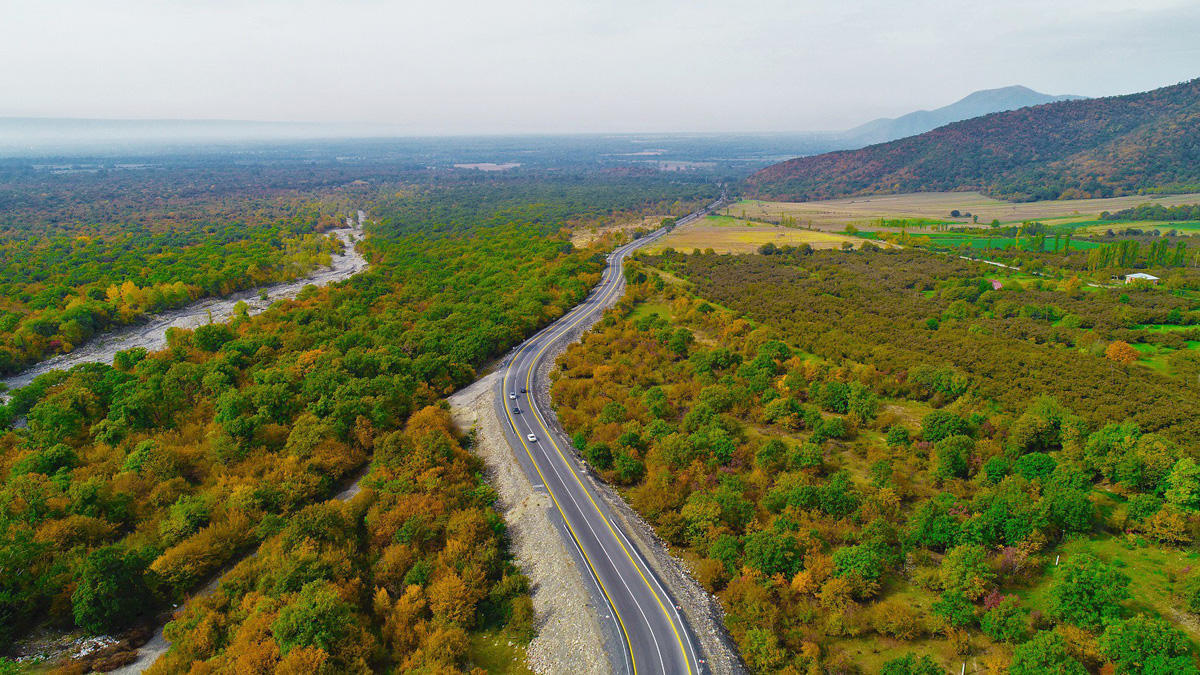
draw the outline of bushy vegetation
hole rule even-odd
[[[1144,204],[1134,207],[1120,210],[1114,213],[1104,212],[1099,215],[1102,220],[1126,221],[1200,221],[1200,204],[1190,205],[1164,206],[1160,204]]]
[[[466,670],[470,631],[505,627],[509,638],[526,641],[532,637],[533,615],[526,580],[509,563],[504,548],[503,523],[491,507],[493,491],[481,481],[479,461],[459,445],[444,409],[430,406],[412,415],[403,430],[378,434],[363,491],[349,502],[332,501],[306,507],[290,517],[266,523],[271,532],[255,557],[246,559],[225,576],[213,594],[191,603],[164,631],[173,649],[151,669],[151,673],[172,673],[200,667],[220,671],[291,672],[377,672],[393,667],[402,670]]]
[[[798,349],[831,359],[849,359],[904,376],[904,381],[939,405],[971,388],[976,397],[1013,412],[1044,393],[1051,395],[1095,425],[1130,419],[1144,432],[1158,432],[1178,442],[1190,441],[1200,429],[1200,419],[1190,413],[1200,402],[1196,390],[1189,385],[1189,327],[1197,322],[1200,299],[1191,293],[1170,293],[1154,288],[1124,287],[1084,291],[1079,283],[1004,278],[1002,289],[993,289],[991,270],[972,262],[911,251],[882,250],[852,253],[822,252],[796,257],[679,256],[653,261],[695,282],[699,294],[788,335]],[[1179,378],[1102,357],[1111,342],[1154,343],[1173,344],[1180,362]],[[1148,331],[1137,328],[1146,325],[1176,325],[1181,331]],[[1164,339],[1155,333],[1181,333]]]
[[[266,213],[240,217],[210,212],[198,217],[166,217],[151,225],[124,214],[134,222],[119,222],[114,226],[78,224],[71,232],[45,237],[29,237],[24,229],[0,238],[0,374],[8,374],[55,354],[69,352],[90,338],[113,327],[142,321],[148,314],[184,305],[203,297],[224,295],[263,284],[299,278],[317,266],[330,264],[331,254],[341,249],[341,241],[321,233],[344,223],[345,213],[317,203],[276,204]]]
[[[1090,300],[1034,287],[995,294],[973,265],[917,252],[797,254],[793,256],[646,256],[628,298],[560,359],[552,394],[577,448],[601,477],[614,483],[722,602],[730,631],[752,671],[936,673],[968,656],[1009,672],[1084,672],[1111,660],[1121,672],[1147,662],[1142,646],[1122,655],[1120,645],[1179,644],[1163,654],[1175,668],[1191,667],[1193,654],[1173,615],[1151,619],[1137,614],[1120,560],[1083,553],[1059,556],[1065,542],[1127,538],[1131,546],[1169,549],[1192,544],[1200,534],[1200,514],[1191,503],[1200,487],[1194,424],[1195,394],[1187,384],[1115,364],[1103,355],[1036,339],[1022,306],[1045,307],[1041,294],[1058,293],[1078,313],[1103,326],[1106,311],[1129,307],[1115,298]],[[1156,388],[1152,398],[1120,390],[1112,400],[1095,388],[1125,381]],[[1159,292],[1153,303],[1179,300]]]
[[[257,316],[170,334],[166,351],[124,351],[110,364],[90,364],[40,377],[0,409],[4,424],[23,416],[29,426],[0,432],[0,639],[6,644],[39,621],[97,631],[120,630],[202,585],[214,573],[261,543],[261,554],[243,564],[219,593],[184,614],[173,630],[181,643],[170,664],[199,658],[233,671],[251,663],[340,672],[421,663],[463,666],[463,632],[510,624],[513,637],[529,639],[525,583],[505,562],[502,524],[490,509],[493,495],[432,404],[476,377],[476,368],[580,301],[598,278],[604,258],[599,250],[575,250],[568,241],[565,223],[657,204],[653,195],[595,182],[476,184],[391,191],[375,203],[363,251],[373,264],[368,271],[332,287],[311,288]],[[374,457],[363,495],[349,505],[316,505]]]

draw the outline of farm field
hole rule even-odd
[[[751,219],[777,221],[784,216],[795,219],[801,224],[825,230],[840,230],[848,224],[859,226],[881,218],[924,218],[966,225],[973,223],[971,217],[949,218],[952,209],[978,216],[980,226],[985,227],[995,218],[1003,224],[1031,220],[1052,221],[1056,224],[1064,224],[1073,220],[1092,221],[1103,211],[1113,212],[1151,202],[1167,206],[1200,203],[1200,193],[1173,195],[1140,195],[1102,199],[1063,200],[1017,203],[994,199],[977,192],[929,192],[848,198],[807,202],[777,202],[757,200],[742,200],[726,208],[725,214]]]
[[[809,244],[813,249],[826,249],[841,248],[845,242],[857,246],[864,240],[831,232],[807,230],[725,216],[710,216],[680,227],[663,238],[655,245],[647,248],[647,252],[657,252],[670,248],[680,251],[713,249],[715,253],[754,253],[764,244],[773,243],[777,246]]]
[[[1163,233],[1173,229],[1180,235],[1200,235],[1200,221],[1181,221],[1177,222],[1167,221],[1099,221],[1077,228],[1076,232],[1087,235],[1098,234],[1103,234],[1110,230],[1117,232],[1126,228],[1135,228],[1147,231],[1156,229]]]
[[[940,246],[958,247],[964,244],[968,245],[973,249],[987,249],[1004,248],[1015,245],[1014,237],[987,236],[955,233],[940,233],[931,235],[916,235],[914,239],[928,239],[929,243]],[[1084,250],[1094,248],[1101,244],[1085,240],[1071,239],[1070,246],[1072,250]],[[1053,237],[1048,237],[1043,244],[1043,251],[1055,252],[1055,241]],[[1031,246],[1029,236],[1022,236],[1020,240],[1020,248],[1027,249]],[[1065,245],[1060,241],[1058,246],[1061,248]]]

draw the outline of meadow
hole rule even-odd
[[[717,253],[754,253],[763,245],[773,243],[778,247],[808,245],[815,249],[837,249],[846,244],[856,246],[862,243],[861,239],[831,232],[808,230],[726,216],[711,216],[679,227],[646,250],[656,252],[670,248],[680,251],[690,252],[694,249],[704,250],[711,249]]]

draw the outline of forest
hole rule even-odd
[[[169,218],[150,226],[142,219],[109,227],[78,227],[71,233],[35,238],[12,232],[0,238],[0,375],[9,374],[56,354],[67,353],[90,338],[113,327],[143,321],[147,315],[187,304],[203,297],[224,296],[240,290],[301,277],[316,267],[329,264],[331,254],[341,249],[341,242],[321,232],[344,225],[345,214],[329,206],[312,203],[278,204],[267,213],[246,218],[218,212],[198,218]]]
[[[1103,220],[1165,221],[1200,221],[1200,204],[1194,205],[1164,206],[1160,204],[1146,204],[1114,212],[1102,212],[1099,217]]]
[[[117,635],[152,620],[250,551],[258,550],[200,602],[190,603],[170,627],[172,650],[158,668],[171,673],[189,662],[193,671],[363,672],[423,663],[468,669],[473,637],[498,629],[518,644],[531,638],[529,601],[522,578],[507,559],[503,523],[491,508],[494,495],[438,405],[441,398],[475,379],[477,369],[584,298],[602,268],[602,249],[577,250],[569,242],[569,225],[683,207],[676,200],[712,197],[706,185],[640,185],[596,178],[554,180],[465,181],[454,185],[391,185],[374,196],[363,250],[370,270],[331,287],[312,287],[256,316],[169,333],[166,351],[122,351],[112,364],[90,364],[40,377],[0,408],[0,476],[0,642],[5,648],[37,625]],[[345,503],[325,501],[365,470],[359,494]]]
[[[1200,590],[1190,553],[1200,532],[1195,373],[1177,378],[1127,362],[1108,349],[1136,323],[1171,316],[1195,323],[1197,302],[1150,289],[1087,293],[1006,281],[998,292],[978,264],[919,251],[869,250],[749,256],[679,255],[644,256],[626,272],[631,285],[627,298],[559,360],[552,391],[559,416],[593,471],[615,485],[723,603],[728,628],[752,672],[941,673],[967,667],[1008,673],[1195,673]],[[1078,318],[1059,327],[1049,314]]]

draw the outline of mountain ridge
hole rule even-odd
[[[1200,80],[1196,79],[1136,94],[1050,103],[986,115],[946,125],[919,135],[862,148],[793,159],[760,170],[747,179],[748,193],[763,198],[802,200],[873,194],[925,191],[978,190],[997,197],[1018,201],[1064,198],[1104,197],[1158,190],[1183,190],[1200,186]]]
[[[918,110],[892,118],[879,118],[839,133],[837,138],[847,140],[847,149],[866,146],[920,134],[948,124],[988,114],[1061,101],[1080,100],[1086,97],[1071,95],[1053,95],[1041,93],[1022,85],[978,90],[950,104],[929,110]]]

